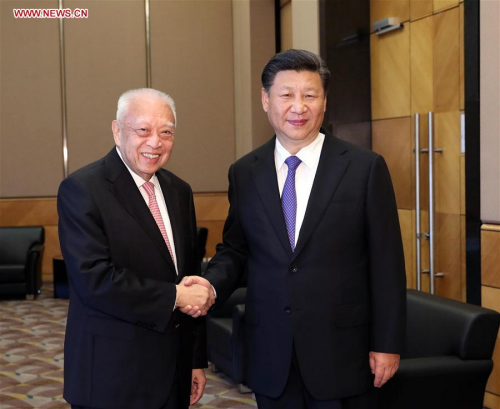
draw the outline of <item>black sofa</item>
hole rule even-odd
[[[393,378],[378,391],[378,409],[385,409],[441,409],[445,408],[462,409],[482,409],[486,384],[493,367],[492,356],[500,322],[500,315],[495,311],[429,294],[408,289],[406,347],[402,355],[399,369]]]
[[[493,367],[492,356],[500,322],[500,313],[476,306],[413,290],[407,290],[407,322],[406,345],[397,375],[378,391],[378,409],[442,409],[446,408],[461,409],[482,409],[486,383]],[[245,386],[245,373],[247,358],[245,354],[245,316],[244,318],[246,288],[239,288],[222,307],[207,316],[207,335],[209,360],[214,368],[221,370],[238,384],[239,390],[250,391]]]
[[[43,226],[35,226],[31,227],[0,227],[0,297],[4,298],[24,296],[28,299],[34,299],[38,293],[39,295],[42,284],[41,271],[41,264],[44,247],[45,234]]]

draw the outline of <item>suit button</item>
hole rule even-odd
[[[174,327],[177,328],[179,328],[180,324],[178,323],[176,323]]]
[[[298,266],[295,264],[291,264],[289,267],[289,271],[292,273],[297,273],[298,271]]]
[[[287,307],[284,309],[285,313],[290,314],[291,312],[291,308],[289,307]]]

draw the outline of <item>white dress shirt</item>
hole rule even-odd
[[[170,244],[172,251],[173,260],[177,275],[178,274],[178,270],[176,257],[175,246],[172,229],[168,212],[167,208],[158,178],[154,174],[149,181],[154,184],[155,188],[155,194],[157,202]],[[145,201],[146,204],[149,208],[149,196],[147,192],[143,186],[147,181],[142,178],[130,169],[128,165],[123,160],[120,150],[116,148],[119,155],[132,177]]]
[[[280,196],[281,197],[288,172],[288,167],[284,160],[291,156],[297,156],[301,161],[296,171],[295,182],[296,186],[297,204],[295,235],[295,244],[297,243],[313,184],[319,162],[325,135],[320,132],[315,140],[303,148],[295,155],[291,155],[281,144],[276,137],[275,151],[274,155]]]

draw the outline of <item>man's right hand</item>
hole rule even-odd
[[[180,309],[181,312],[186,313],[196,318],[202,315],[206,315],[208,311],[215,301],[215,295],[209,282],[201,277],[197,276],[191,277],[184,277],[180,284],[176,285],[177,293],[176,307]]]

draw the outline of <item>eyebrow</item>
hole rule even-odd
[[[136,120],[134,126],[138,126],[143,123],[149,125],[152,124],[147,120],[139,118],[139,119]],[[162,124],[159,126],[164,126],[175,127],[175,124],[171,122],[166,122]]]
[[[279,90],[295,90],[296,88],[296,87],[288,85],[281,85],[283,86],[279,87]],[[319,89],[313,86],[311,86],[306,88],[305,87],[305,91],[316,91]]]

